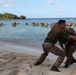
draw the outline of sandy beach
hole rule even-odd
[[[74,43],[76,42],[76,13],[75,15],[76,11],[76,0],[37,0],[0,0],[0,75],[76,75],[76,63],[75,61],[71,62],[71,64],[68,68],[64,68],[65,64],[66,58],[68,55],[65,51],[65,54],[57,48],[52,45],[53,44],[57,46],[58,47],[62,50],[62,48],[60,47],[60,43],[62,46],[62,42],[64,45],[68,45],[66,47],[67,51],[69,48],[74,51],[73,44],[75,47]],[[41,64],[36,66],[34,65],[38,60],[43,52],[43,48],[45,52],[45,49],[47,53],[49,51],[49,53],[50,54],[46,53],[42,55],[41,59],[46,60]],[[52,68],[55,63],[55,65],[54,67],[60,66],[58,67],[59,72],[53,71],[50,69]],[[76,51],[74,54],[75,60],[76,58]],[[46,59],[45,59],[44,55],[46,55],[47,56]],[[71,53],[68,51],[68,52],[70,55],[71,57]],[[58,56],[55,55],[59,55],[59,58],[57,60]],[[59,66],[59,63],[60,64],[62,65]],[[55,62],[58,61],[58,63]],[[71,47],[69,47],[70,45]],[[63,57],[65,56],[65,58]],[[64,60],[62,59],[64,58]],[[76,50],[76,47],[75,48]],[[63,60],[63,63],[62,61]],[[47,55],[48,54],[48,56]]]
[[[49,54],[49,55],[45,61],[41,65],[34,67],[36,66],[31,66],[31,64],[34,64],[37,60],[39,57],[41,53],[42,52],[35,52],[35,51],[33,52],[29,51],[33,48],[29,48],[24,46],[15,45],[10,43],[0,41],[0,75],[76,75],[76,63],[75,63],[68,68],[66,69],[67,68],[63,68],[65,60],[64,60],[62,64],[59,68],[59,70],[62,72],[58,72],[52,71],[50,69],[55,61],[57,57],[51,54]],[[76,57],[76,53],[74,53],[75,58]]]

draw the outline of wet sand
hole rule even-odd
[[[51,54],[49,54],[49,55],[45,61],[41,65],[34,67],[36,66],[30,66],[33,64],[37,61],[39,57],[42,52],[38,51],[38,52],[36,51],[35,53],[35,48],[34,48],[23,46],[18,45],[10,43],[0,41],[0,75],[76,75],[76,63],[72,65],[68,68],[67,69],[63,68],[64,64],[64,61],[62,64],[59,68],[59,70],[62,72],[55,72],[50,70],[50,69],[55,61],[57,57]],[[76,58],[76,53],[74,55]]]

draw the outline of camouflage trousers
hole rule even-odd
[[[59,56],[53,66],[56,66],[58,68],[60,66],[64,59],[65,55],[63,51],[54,45],[50,43],[43,43],[42,48],[43,46],[43,51],[44,51],[41,55],[37,62],[35,63],[39,62],[39,64],[38,65],[42,63],[45,59],[49,52],[50,52],[56,55],[57,56]]]
[[[75,48],[71,48],[70,46],[69,50],[66,50],[67,54],[66,55],[67,59],[65,63],[66,65],[70,65],[72,62],[76,60],[73,56],[74,51],[75,53]]]

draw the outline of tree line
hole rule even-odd
[[[26,16],[22,15],[20,17],[14,14],[10,13],[5,13],[1,14],[0,12],[0,19],[26,19]]]

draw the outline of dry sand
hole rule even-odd
[[[26,51],[21,51],[23,50],[20,51],[21,48],[20,47],[15,45],[15,47],[13,44],[13,46],[10,44],[2,42],[0,42],[0,75],[76,75],[76,64],[71,65],[70,67],[66,69],[64,67],[63,69],[64,63],[63,61],[63,63],[59,68],[59,70],[62,72],[58,72],[52,71],[50,69],[55,61],[56,60],[56,56],[54,59],[54,56],[50,54],[50,56],[46,59],[43,64],[40,65],[35,67],[36,66],[32,66],[32,68],[30,65],[36,62],[38,59],[40,55],[40,53],[38,57],[38,55],[35,55],[39,53],[34,52],[36,53],[32,53],[29,51],[28,53],[26,49],[29,49],[25,47],[22,48],[25,48]],[[19,52],[18,50],[19,48]],[[49,58],[50,57],[50,60]]]

